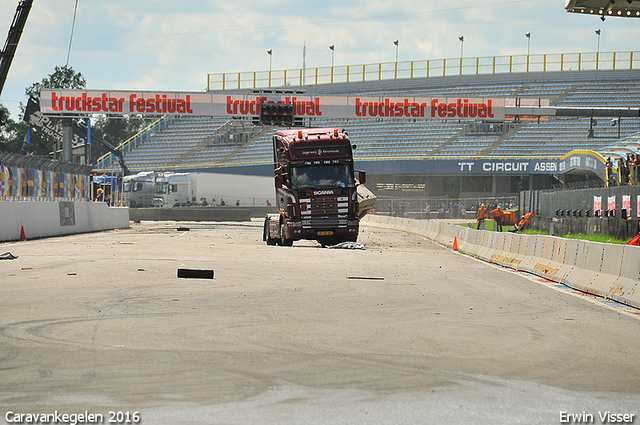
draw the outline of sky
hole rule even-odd
[[[237,0],[78,0],[75,27],[73,22],[76,0],[34,0],[29,16],[0,100],[10,110],[13,120],[19,120],[19,102],[26,103],[25,88],[53,73],[55,67],[67,64],[85,77],[89,89],[180,91],[200,91],[206,88],[208,73],[269,71],[270,49],[273,70],[302,69],[303,47],[306,43],[306,68],[331,66],[331,52],[328,46],[333,44],[335,66],[395,61],[396,48],[392,41],[397,40],[398,61],[459,58],[461,47],[459,36],[464,36],[464,57],[477,57],[527,54],[527,40],[532,54],[596,52],[598,40],[594,30],[601,29],[600,52],[640,51],[640,18],[608,18],[603,23],[598,17],[566,13],[563,0],[405,0],[399,1],[365,0]],[[18,0],[0,0],[0,38],[3,46],[17,6]],[[530,40],[524,35],[531,32]]]

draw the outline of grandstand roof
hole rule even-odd
[[[640,18],[640,1],[636,0],[620,0],[616,2],[615,0],[566,0],[565,8],[568,12],[598,15],[602,15],[601,19],[611,16],[612,17],[631,17]]]

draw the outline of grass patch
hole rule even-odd
[[[616,244],[626,244],[628,240],[621,240],[605,235],[597,235],[575,234],[570,234],[566,235],[555,235],[569,239],[576,239],[596,242]],[[519,232],[520,234],[535,235],[548,235],[548,232],[545,232],[537,230],[526,230],[523,232]],[[485,220],[486,231],[493,231],[494,227],[494,220]],[[513,230],[513,225],[503,226],[503,231]],[[460,226],[464,227],[468,227],[467,223],[461,223]],[[472,222],[474,229],[478,226],[476,222]]]
[[[596,242],[616,244],[625,244],[628,242],[625,240],[621,240],[605,235],[596,235],[576,234],[571,235],[563,235],[562,237],[569,239],[577,239],[591,241]]]

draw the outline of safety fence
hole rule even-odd
[[[59,200],[85,200],[90,199],[90,174],[92,167],[86,165],[67,163],[34,156],[26,156],[0,152],[0,200],[40,200],[44,201]]]
[[[640,309],[640,291],[638,285],[640,278],[640,248],[636,246],[607,244],[549,236],[525,235],[507,232],[494,232],[472,229],[432,220],[415,220],[373,215],[366,215],[362,222],[368,225],[391,228],[421,235],[451,248],[455,241],[459,252],[516,270],[530,273],[563,284],[580,291],[615,300]]]
[[[207,90],[218,90],[313,85],[406,78],[507,73],[595,70],[640,69],[640,52],[628,51],[626,52],[594,52],[572,53],[537,54],[478,57],[465,57],[423,60],[318,67],[306,69],[301,68],[282,70],[218,73],[207,74]]]

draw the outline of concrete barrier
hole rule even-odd
[[[129,227],[129,217],[128,208],[109,207],[106,203],[98,202],[74,201],[0,201],[0,216],[2,222],[0,226],[0,241],[7,241],[20,240],[22,229],[26,239],[117,229]]]
[[[517,270],[524,271],[531,273],[535,273],[535,266],[538,262],[542,254],[542,250],[544,239],[544,237],[535,235],[533,236],[528,235],[526,238],[526,246],[524,250],[524,257],[520,264],[518,265]]]
[[[638,258],[637,252],[640,248],[633,246],[624,246],[623,248],[622,259],[620,269],[620,275],[609,291],[617,296],[636,299],[640,294],[640,262]]]
[[[178,207],[174,208],[131,208],[129,211],[129,219],[134,222],[145,221],[251,221],[252,214],[249,208],[237,207]],[[265,214],[260,217],[264,218]]]
[[[449,247],[453,245],[453,240],[456,236],[460,252],[507,267],[531,273],[564,284],[577,290],[612,299],[640,309],[640,248],[635,246],[606,244],[579,240],[573,240],[552,236],[525,235],[475,230],[432,220],[409,220],[385,216],[366,215],[362,220],[363,224],[392,228],[421,235]]]

